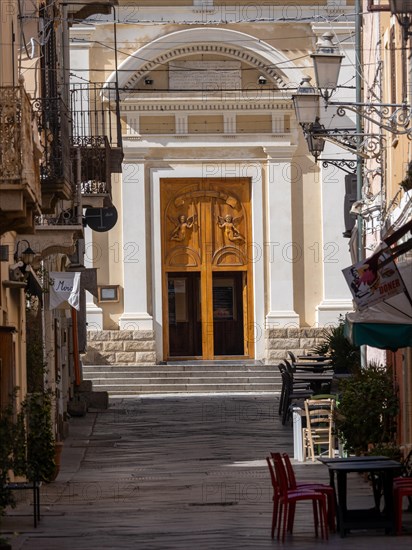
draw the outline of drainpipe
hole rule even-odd
[[[362,11],[361,0],[356,0],[355,7],[355,59],[356,81],[356,103],[361,103],[363,98],[362,95],[362,48],[362,38],[361,34],[362,24]],[[357,258],[358,262],[364,259],[363,234],[363,220],[361,215],[357,215]],[[361,202],[363,193],[363,160],[361,156],[357,155],[357,164],[356,168],[357,182],[357,200]],[[358,112],[356,115],[356,131],[359,135],[358,140],[358,145],[360,145],[361,139],[360,135],[363,130],[362,120],[361,116]],[[366,367],[366,345],[360,346],[361,364],[361,368]]]

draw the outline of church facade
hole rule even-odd
[[[350,176],[333,165],[323,166],[314,163],[295,118],[291,96],[305,76],[313,76],[311,54],[318,38],[330,30],[346,55],[340,77],[343,84],[352,82],[354,48],[352,6],[345,2],[303,2],[293,7],[274,2],[175,2],[129,2],[124,6],[120,0],[113,15],[93,16],[71,29],[71,68],[74,89],[88,90],[87,82],[102,82],[97,100],[103,109],[111,108],[108,90],[116,89],[124,153],[122,174],[112,180],[111,201],[119,220],[109,232],[86,228],[85,254],[89,267],[97,267],[99,299],[88,295],[89,361],[116,363],[149,363],[187,359],[251,359],[269,362],[284,356],[284,350],[309,349],[323,326],[336,323],[353,305],[341,270],[351,264],[344,214],[345,191]],[[354,88],[346,85],[339,93],[352,101]],[[343,152],[330,144],[324,155],[340,156]],[[93,101],[87,92],[84,101]]]

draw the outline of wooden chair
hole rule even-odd
[[[287,453],[283,453],[282,457],[284,462],[288,478],[288,485],[291,490],[302,489],[310,489],[321,493],[325,495],[327,499],[327,511],[329,528],[332,532],[336,530],[335,523],[336,508],[335,503],[335,495],[334,488],[329,485],[316,482],[304,481],[306,482],[297,482],[293,466]]]
[[[272,453],[272,456],[275,468],[275,477],[279,490],[277,522],[277,539],[280,540],[280,532],[282,528],[282,543],[285,539],[286,530],[292,534],[293,528],[296,503],[300,501],[311,501],[313,509],[315,533],[318,537],[318,531],[319,517],[320,515],[321,537],[328,539],[328,530],[326,506],[326,499],[325,495],[313,490],[305,488],[292,490],[288,486],[288,480],[286,471],[280,453]]]
[[[335,406],[335,399],[327,398],[329,399],[305,399],[306,426],[303,430],[303,445],[305,454],[305,458],[310,458],[315,462],[315,445],[320,448],[325,447],[324,451],[317,454],[327,454],[327,456],[333,458],[335,448],[333,430],[333,414]]]

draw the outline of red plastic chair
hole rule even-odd
[[[401,534],[402,528],[402,511],[403,497],[407,496],[410,497],[412,496],[412,478],[403,477],[399,477],[394,479],[393,485],[394,495],[395,516],[396,520],[396,533],[397,535]]]
[[[281,527],[282,529],[282,543],[285,539],[286,530],[292,534],[293,528],[296,503],[300,501],[312,501],[315,530],[316,537],[318,537],[319,511],[320,515],[321,534],[322,538],[328,539],[328,531],[326,505],[326,498],[324,494],[308,489],[289,489],[287,473],[281,457],[280,453],[272,453],[272,457],[275,465],[275,474],[276,480],[279,490],[277,532],[277,539],[279,540]],[[282,525],[282,515],[283,517],[283,528]]]
[[[272,465],[270,457],[265,457],[269,468],[272,485],[273,491],[273,506],[272,521],[271,534],[271,538],[274,539],[274,534],[277,524],[278,510],[279,496],[280,498],[279,487],[277,482],[273,465]]]
[[[334,489],[330,485],[313,482],[297,482],[293,467],[288,454],[283,452],[283,458],[287,473],[288,479],[288,485],[291,490],[302,489],[310,489],[325,495],[327,499],[327,509],[329,529],[332,531],[336,531],[335,522],[336,509],[335,504],[335,496]]]

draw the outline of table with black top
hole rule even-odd
[[[339,532],[342,538],[352,529],[385,529],[386,534],[395,533],[395,523],[393,499],[393,478],[401,473],[401,463],[382,456],[370,457],[355,457],[331,459],[322,457],[318,459],[329,468],[330,483],[335,489],[335,474],[337,479],[337,485],[335,492],[337,499],[337,515]],[[369,474],[372,482],[375,504],[374,508],[366,509],[347,509],[347,475],[352,472]],[[381,493],[383,497],[383,502],[381,507]]]
[[[297,382],[301,381],[310,384],[312,388],[315,393],[319,393],[323,384],[326,384],[330,386],[334,377],[334,373],[329,371],[325,372],[315,372],[310,370],[305,372],[297,372],[293,374],[293,380]]]

